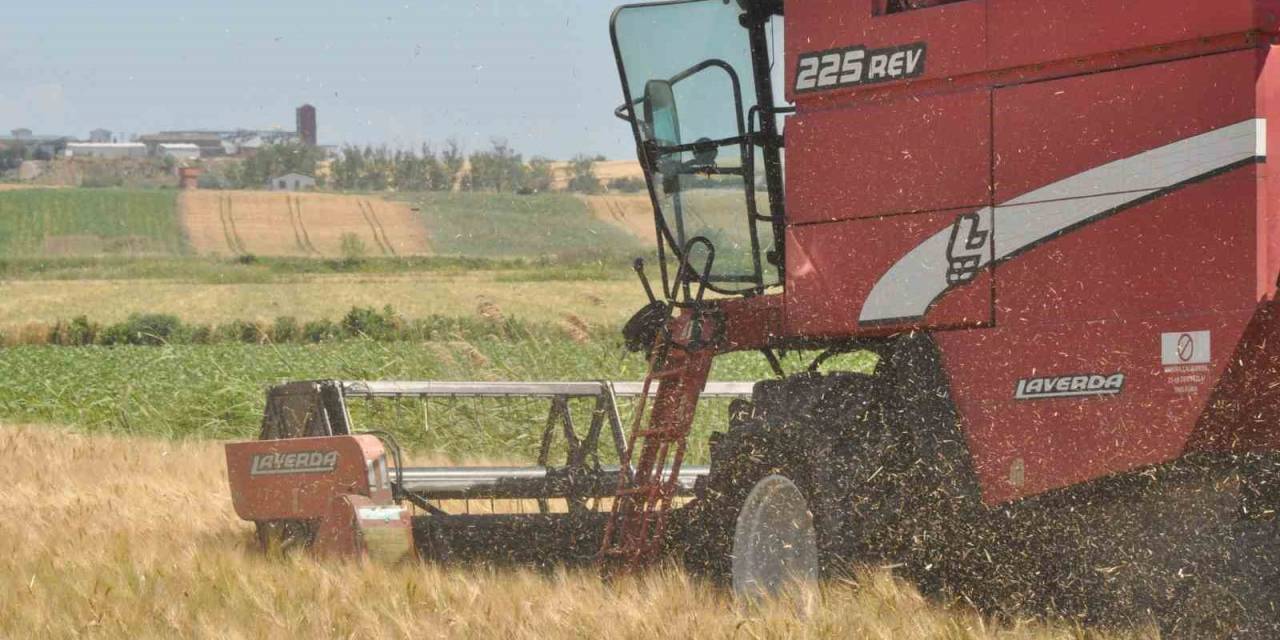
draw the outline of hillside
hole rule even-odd
[[[556,256],[562,258],[629,255],[642,250],[642,246],[632,234],[594,216],[582,200],[572,195],[559,193],[540,194],[527,196],[489,193],[429,193],[414,197],[431,235],[436,252],[441,254],[486,257],[519,257]]]
[[[179,199],[180,211],[194,252],[200,255],[239,255],[313,257],[342,257],[352,249],[343,247],[343,238],[354,238],[368,256],[396,256],[425,255],[431,252],[427,232],[420,219],[403,203],[391,202],[376,196],[245,191],[184,191]]]

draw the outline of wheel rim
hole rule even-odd
[[[738,595],[752,599],[778,595],[790,585],[816,582],[818,575],[818,553],[813,518],[803,494],[792,481],[782,475],[772,475],[759,481],[750,492],[738,517],[734,534],[732,564],[733,589]]]
[[[269,556],[282,556],[310,547],[313,541],[315,532],[312,524],[306,521],[283,520],[257,522],[257,535],[261,550]]]

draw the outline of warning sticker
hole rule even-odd
[[[1209,364],[1211,360],[1211,331],[1196,331],[1194,332],[1179,332],[1162,334],[1162,365],[1167,366],[1173,366],[1195,364]]]
[[[1192,331],[1163,333],[1161,337],[1161,359],[1166,380],[1173,388],[1176,393],[1185,394],[1198,393],[1209,378],[1211,358],[1211,331]]]

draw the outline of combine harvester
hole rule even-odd
[[[268,544],[302,544],[342,555],[410,552],[434,561],[593,562],[615,571],[674,557],[749,594],[773,593],[789,580],[839,575],[858,565],[888,565],[932,593],[958,594],[985,608],[1064,613],[1090,623],[1140,624],[1152,616],[1173,637],[1279,637],[1280,310],[1275,301],[1280,264],[1280,182],[1267,169],[1271,113],[1280,109],[1280,60],[1275,56],[1280,0],[694,0],[622,7],[613,16],[612,34],[626,102],[616,112],[632,126],[655,211],[661,288],[650,304],[625,327],[627,342],[650,357],[648,380],[625,390],[636,396],[634,420],[625,434],[608,384],[305,383],[272,391],[261,441],[228,446],[232,492],[239,515],[257,522]],[[542,395],[554,403],[546,434],[564,431],[570,455],[565,467],[413,470],[399,465],[397,448],[358,433],[345,412],[346,398],[407,395]],[[717,355],[759,351],[778,374],[736,402],[710,444],[710,468],[692,470],[682,463],[699,396],[741,392],[706,384]],[[465,515],[445,506],[456,498],[534,499],[536,514]],[[597,419],[580,439],[563,408],[574,397],[594,398]],[[788,374],[775,354],[782,350],[814,353],[811,370]],[[830,371],[837,355],[874,354],[874,370]],[[606,433],[619,452],[619,469],[601,467],[594,450]]]

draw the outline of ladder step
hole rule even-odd
[[[656,440],[660,443],[668,443],[677,441],[679,438],[679,434],[668,429],[655,429],[653,430],[642,430],[637,433],[637,437]]]
[[[655,487],[651,485],[641,485],[617,490],[614,496],[619,497],[635,495],[641,495],[649,493],[656,490],[660,490],[660,487]]]
[[[665,480],[660,480],[652,483],[640,486],[635,486],[617,490],[614,495],[618,497],[640,495],[655,497],[666,497],[675,495],[675,484]]]

